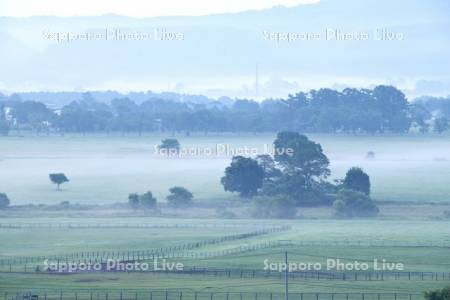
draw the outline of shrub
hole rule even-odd
[[[164,153],[169,156],[173,154],[178,154],[180,150],[180,144],[178,140],[176,139],[167,138],[167,139],[162,140],[160,145],[158,145],[158,150],[159,148],[160,153]]]
[[[170,193],[166,198],[170,206],[178,208],[183,207],[187,207],[192,205],[193,195],[191,192],[186,189],[187,188],[181,187],[176,186],[169,189]]]
[[[440,290],[425,292],[425,296],[424,294],[426,300],[450,300],[450,287],[448,287],[441,290]]]
[[[52,183],[57,185],[57,189],[60,190],[60,185],[66,182],[69,182],[69,180],[64,173],[52,173],[54,174],[49,174],[49,178]]]
[[[336,211],[336,216],[347,217],[374,217],[378,214],[379,210],[376,205],[369,196],[364,193],[352,190],[347,189],[343,189],[337,194],[337,198],[333,205]]]
[[[152,209],[156,208],[157,199],[153,196],[152,192],[149,191],[145,193],[141,195],[140,195],[136,193],[133,193],[128,196],[128,202],[131,207],[135,209],[140,208],[148,209],[148,208]]]
[[[258,196],[253,201],[252,216],[259,218],[295,218],[297,211],[295,201],[289,197],[285,196]]]
[[[154,196],[153,198],[152,192],[149,191],[139,196],[139,201],[140,205],[144,208],[148,208],[152,209],[156,207],[157,200]]]
[[[133,194],[129,194],[128,198],[128,202],[131,207],[133,208],[137,208],[139,205],[139,195],[136,193],[131,193]]]
[[[375,157],[375,152],[373,151],[368,151],[366,154],[366,159],[374,159]]]
[[[2,209],[6,208],[10,205],[10,201],[7,195],[3,193],[0,193],[0,209]]]

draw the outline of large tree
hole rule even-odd
[[[275,161],[279,163],[287,173],[299,173],[303,175],[307,184],[310,184],[312,180],[325,178],[330,175],[329,165],[329,161],[327,157],[323,152],[321,145],[310,140],[307,137],[296,132],[280,132],[274,142],[275,150]]]
[[[383,119],[383,125],[380,131],[389,131],[403,133],[407,132],[410,127],[411,123],[411,119],[408,115],[408,102],[405,96],[401,91],[396,88],[392,86],[387,86],[381,85],[374,88],[373,93],[373,97],[376,104],[376,108],[381,112]]]
[[[224,187],[225,191],[236,192],[240,193],[241,197],[251,197],[257,194],[258,189],[261,188],[263,182],[264,176],[264,169],[259,165],[257,161],[251,158],[247,158],[242,156],[234,156],[230,165],[230,166],[225,169],[225,176],[221,178],[221,182]]]

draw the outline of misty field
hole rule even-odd
[[[226,198],[232,195],[223,191],[220,180],[225,168],[230,162],[231,156],[222,156],[169,158],[160,154],[154,153],[154,147],[164,138],[170,136],[72,136],[50,136],[0,137],[0,191],[8,194],[13,204],[43,203],[54,204],[64,201],[87,204],[100,204],[120,202],[126,202],[128,194],[134,192],[142,193],[150,189],[163,202],[170,186],[181,185],[192,191],[198,200],[214,200]],[[448,202],[450,193],[450,138],[437,136],[353,136],[309,135],[311,139],[320,142],[331,163],[332,178],[342,178],[349,167],[356,166],[363,167],[371,177],[374,199],[385,201]],[[215,148],[217,144],[228,145],[233,148],[244,147],[260,149],[260,153],[264,152],[264,147],[272,143],[274,135],[209,135],[205,136],[177,136],[183,148]],[[59,193],[49,180],[48,173],[64,172],[70,180]],[[369,150],[375,152],[375,159],[366,160],[366,154]]]

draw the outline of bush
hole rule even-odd
[[[450,300],[450,287],[448,287],[441,290],[432,291],[428,292],[425,292],[425,296],[424,294],[426,300]]]
[[[7,195],[3,193],[0,193],[0,209],[2,209],[6,208],[10,205],[10,201]]]
[[[378,214],[379,210],[376,205],[369,196],[364,193],[352,190],[347,189],[343,189],[337,194],[337,198],[333,205],[336,211],[336,215],[342,217],[374,217]]]
[[[170,193],[166,198],[170,206],[178,208],[187,207],[191,206],[192,205],[193,195],[192,193],[183,187],[178,187],[176,186],[169,189]]]
[[[128,202],[131,207],[133,208],[137,208],[139,205],[139,195],[136,193],[131,193],[133,194],[129,194],[128,198]]]
[[[259,218],[295,218],[297,211],[295,201],[289,197],[285,196],[271,196],[273,197],[265,196],[258,196],[253,201],[252,216]]]
[[[158,145],[158,148],[161,154],[163,153],[169,156],[174,154],[178,154],[180,150],[180,144],[178,140],[176,139],[167,138],[167,139],[162,140],[160,145]]]
[[[368,151],[366,154],[366,159],[374,159],[375,157],[375,152],[371,151]]]
[[[139,202],[140,204],[143,208],[152,209],[156,207],[157,200],[154,196],[153,198],[152,192],[149,191],[139,196]]]
[[[66,208],[70,207],[70,202],[68,201],[61,201],[60,204],[60,206]]]
[[[157,200],[154,196],[153,198],[152,192],[149,191],[145,193],[141,195],[140,195],[136,193],[133,193],[128,196],[128,202],[131,207],[135,209],[140,208],[148,209],[152,209],[156,208]]]

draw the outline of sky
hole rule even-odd
[[[234,13],[248,10],[265,9],[280,5],[290,7],[302,4],[315,3],[320,0],[188,0],[129,0],[125,1],[121,0],[41,0],[0,0],[0,16],[17,17],[24,17],[44,15],[49,15],[65,17],[72,16],[91,16],[109,14],[115,14],[133,17],[177,16],[183,15],[188,16],[197,16],[222,13]]]
[[[341,89],[347,87],[371,88],[379,84],[392,84],[403,90],[410,98],[425,95],[446,96],[450,94],[450,53],[448,49],[450,45],[450,3],[446,0],[167,0],[0,0],[0,92],[8,94],[20,91],[62,91],[115,90],[123,92],[153,90],[206,95],[212,97],[224,96],[261,99],[272,97],[285,97],[291,93],[326,87]],[[303,36],[319,34],[319,40],[300,38],[294,41],[279,41],[268,39],[265,33]],[[78,38],[61,42],[51,38],[57,36],[86,36],[86,32],[98,34],[108,33],[109,38],[89,39]],[[145,34],[147,39],[115,39],[113,33],[118,30],[131,36]],[[356,37],[365,32],[368,40],[342,39],[343,34]],[[163,31],[182,38],[173,40],[160,38]],[[329,29],[340,38],[327,40]]]

